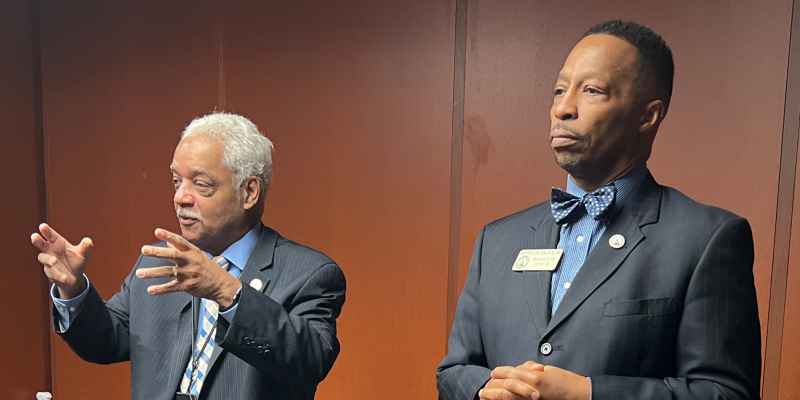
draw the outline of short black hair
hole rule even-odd
[[[648,69],[653,73],[655,86],[657,93],[665,103],[665,108],[669,107],[673,88],[674,70],[674,64],[672,52],[670,48],[659,34],[647,27],[631,21],[611,20],[596,25],[588,30],[582,37],[597,34],[605,34],[614,36],[624,40],[638,49],[642,69]]]

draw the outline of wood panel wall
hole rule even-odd
[[[338,326],[343,349],[330,376],[321,384],[318,399],[353,399],[373,397],[426,399],[435,397],[434,368],[444,353],[446,305],[442,290],[447,281],[447,247],[449,201],[447,195],[450,159],[450,116],[452,89],[453,2],[444,1],[352,1],[325,3],[309,0],[293,2],[276,13],[273,5],[253,2],[225,16],[224,46],[226,108],[254,117],[276,143],[275,174],[264,221],[288,236],[324,250],[342,265],[348,281],[347,299]]]
[[[800,163],[798,163],[798,147],[800,136],[800,0],[795,0],[792,27],[791,45],[787,70],[786,101],[784,108],[780,186],[782,195],[779,199],[777,213],[779,229],[776,229],[776,247],[773,272],[773,285],[770,294],[770,313],[766,352],[766,372],[763,383],[764,399],[774,399],[789,400],[797,398],[800,393],[800,384],[797,379],[800,374],[800,345],[796,339],[800,333],[800,250]]]
[[[3,277],[0,281],[0,315],[2,315],[0,357],[3,362],[0,375],[0,398],[15,400],[31,400],[35,392],[49,389],[50,367],[48,308],[45,278],[30,249],[30,237],[43,217],[44,184],[42,178],[41,136],[38,94],[38,63],[36,46],[34,9],[30,1],[14,1],[4,7],[0,17],[0,54],[4,54],[0,69],[0,121],[3,121],[2,142],[3,155],[0,159],[0,169],[3,173],[0,203],[3,219],[0,235],[4,257]]]
[[[88,1],[79,3],[41,1],[42,74],[48,219],[52,226],[74,242],[87,235],[94,240],[95,246],[87,271],[90,280],[106,299],[118,290],[143,244],[154,241],[152,233],[157,225],[175,231],[177,227],[171,205],[172,191],[169,168],[172,152],[182,128],[197,112],[217,107],[217,47],[213,30],[214,17],[209,2],[120,2]],[[130,381],[128,364],[105,366],[82,362],[59,338],[53,340],[53,391],[59,399],[130,398]]]
[[[4,243],[18,243],[11,255],[16,268],[0,292],[3,311],[25,324],[24,329],[2,330],[3,343],[29,342],[34,351],[14,349],[9,357],[23,364],[0,389],[5,398],[32,398],[34,390],[51,387],[59,400],[129,397],[128,365],[96,366],[81,361],[56,337],[49,342],[45,283],[26,238],[43,217],[69,237],[91,236],[97,245],[87,273],[106,298],[117,290],[142,244],[151,241],[153,227],[175,228],[168,167],[178,133],[193,116],[216,109],[242,113],[253,119],[276,143],[275,174],[264,221],[289,237],[325,251],[341,264],[348,278],[348,296],[339,325],[342,354],[318,393],[319,399],[435,399],[434,367],[444,354],[447,334],[475,235],[484,223],[544,199],[550,187],[563,185],[564,175],[553,162],[546,140],[552,81],[570,47],[588,26],[612,16],[637,20],[663,33],[676,55],[676,85],[670,114],[661,129],[650,166],[657,179],[700,200],[733,210],[751,220],[756,240],[756,276],[765,352],[765,399],[790,399],[799,394],[800,348],[794,344],[800,301],[798,227],[791,215],[799,215],[800,173],[796,173],[799,93],[797,0],[644,3],[594,2],[439,0],[321,2],[306,0],[287,3],[235,1],[221,7],[212,1],[122,2],[17,1],[2,18],[0,49],[22,61],[0,64],[0,74],[11,89],[0,94],[13,129],[5,133],[11,154],[2,161],[22,194],[2,200],[11,225],[2,231]],[[25,308],[9,307],[23,299]]]

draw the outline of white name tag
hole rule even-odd
[[[519,253],[512,267],[512,271],[551,271],[555,270],[563,254],[563,249],[522,249]]]

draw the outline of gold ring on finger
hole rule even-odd
[[[175,279],[179,278],[178,277],[178,270],[176,266],[173,266],[172,269],[172,274]]]

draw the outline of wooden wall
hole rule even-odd
[[[800,227],[799,176],[797,163],[800,108],[800,30],[798,0],[633,3],[624,1],[596,2],[437,0],[320,2],[307,0],[286,3],[233,1],[130,2],[16,1],[1,17],[0,51],[15,55],[15,63],[0,63],[0,73],[10,90],[0,91],[9,152],[3,159],[14,195],[4,197],[3,208],[11,223],[1,234],[13,253],[9,279],[4,280],[0,308],[22,328],[2,330],[2,342],[31,344],[4,352],[20,366],[0,387],[5,398],[32,398],[34,391],[50,387],[60,399],[127,398],[130,392],[127,365],[97,366],[78,360],[58,338],[49,337],[45,282],[26,240],[38,221],[45,218],[69,237],[91,236],[97,243],[88,274],[105,297],[115,291],[155,226],[174,228],[168,167],[179,130],[193,117],[217,108],[242,113],[253,119],[276,143],[275,176],[264,221],[285,235],[325,251],[341,264],[348,278],[348,297],[340,323],[342,354],[316,396],[321,399],[435,399],[434,368],[445,352],[447,334],[475,235],[484,223],[544,199],[551,185],[563,185],[564,175],[553,162],[546,140],[552,81],[571,46],[587,27],[606,18],[635,19],[662,33],[676,55],[676,84],[671,111],[659,134],[650,166],[657,179],[698,199],[732,210],[750,219],[756,239],[756,276],[765,353],[764,399],[791,399],[799,393],[800,347],[790,339],[800,334],[797,316],[800,311]]]
[[[31,248],[29,238],[44,217],[44,182],[42,178],[41,135],[37,67],[34,6],[28,1],[16,1],[6,5],[0,15],[0,53],[4,55],[0,67],[0,119],[3,122],[2,137],[3,155],[0,159],[0,170],[2,174],[2,195],[0,199],[3,221],[0,238],[4,255],[3,277],[0,281],[0,314],[2,318],[0,333],[0,358],[3,362],[0,375],[0,398],[15,400],[31,400],[36,391],[45,390],[50,386],[50,362],[48,308],[46,293],[46,280]]]

